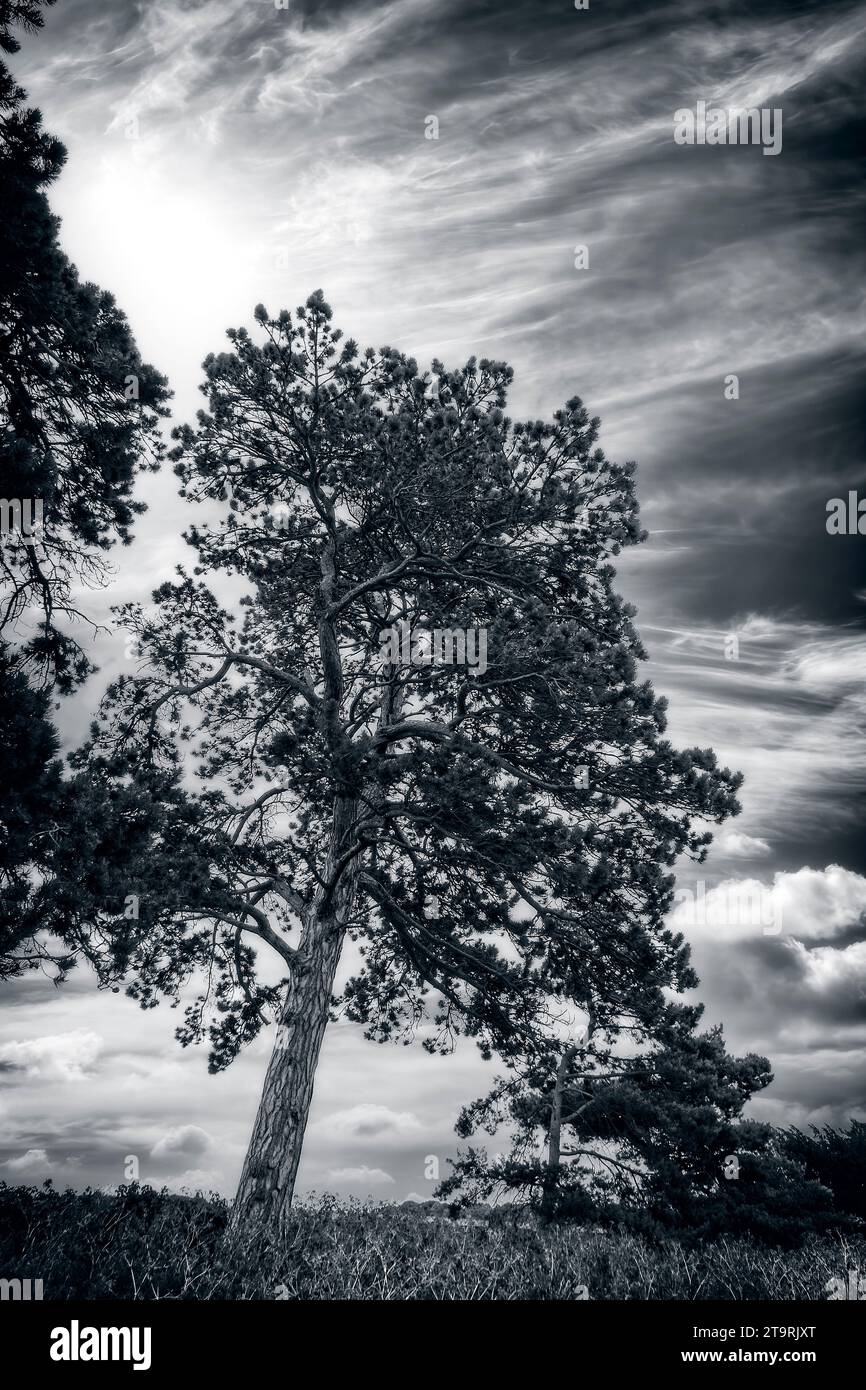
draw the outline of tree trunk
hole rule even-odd
[[[546,1223],[552,1221],[556,1211],[561,1159],[561,1134],[563,1093],[568,1072],[576,1051],[572,1046],[566,1050],[558,1066],[551,1101],[551,1115],[548,1133],[548,1150],[546,1170],[543,1189],[541,1210],[542,1220]]]
[[[232,1213],[232,1228],[239,1231],[250,1218],[263,1221],[272,1232],[280,1232],[289,1214],[313,1092],[314,1077],[329,1016],[329,1008],[346,929],[357,889],[357,858],[348,864],[340,860],[354,823],[356,805],[353,798],[339,795],[334,802],[332,831],[323,887],[306,913],[300,943],[292,969],[292,981],[279,1026]]]
[[[344,937],[344,929],[333,916],[316,924],[315,938],[299,956],[293,984],[282,1015],[232,1213],[232,1225],[237,1231],[251,1219],[263,1221],[273,1231],[283,1228],[290,1209],[312,1096],[315,1073],[329,1014],[329,1006]]]

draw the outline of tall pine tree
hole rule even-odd
[[[677,855],[704,856],[710,835],[702,824],[735,812],[738,781],[707,749],[675,750],[665,738],[665,704],[637,674],[643,652],[627,607],[614,593],[611,557],[640,538],[631,465],[612,464],[597,446],[598,425],[575,397],[548,422],[513,423],[503,412],[512,371],[502,363],[472,360],[456,371],[434,361],[432,376],[396,349],[360,351],[333,329],[330,309],[318,291],[294,315],[256,310],[257,332],[229,331],[230,350],[205,361],[207,410],[177,434],[176,467],[190,502],[230,504],[222,520],[189,529],[198,564],[155,592],[155,613],[130,609],[146,665],[110,689],[99,729],[81,759],[125,807],[126,889],[141,901],[138,919],[120,918],[117,891],[96,936],[82,912],[80,929],[108,978],[122,968],[142,1004],[179,995],[193,976],[206,981],[180,1032],[183,1042],[210,1037],[213,1067],[224,1066],[271,1016],[280,1024],[236,1201],[238,1221],[255,1212],[278,1224],[291,1202],[321,1043],[332,1007],[340,1007],[377,1039],[406,1038],[421,1025],[427,1049],[448,1049],[458,1032],[474,1036],[484,1051],[517,1058],[539,1044],[562,1009],[591,1007],[600,1030],[641,1015],[664,988],[693,984],[686,946],[665,924]],[[239,618],[225,611],[206,579],[223,571],[240,577],[246,591]],[[113,883],[118,867],[114,839],[87,847]],[[335,1001],[337,970],[348,941],[354,972]],[[263,952],[279,963],[280,983],[256,978]],[[451,634],[454,652],[430,650],[435,632]],[[153,810],[164,795],[166,820]]]

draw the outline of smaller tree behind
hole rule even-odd
[[[740,1117],[745,1103],[773,1080],[767,1059],[753,1054],[737,1058],[727,1052],[720,1027],[697,1032],[702,1007],[667,1003],[643,1023],[641,1052],[627,1056],[614,1053],[607,1038],[599,1040],[591,1026],[580,1038],[500,1081],[490,1094],[462,1112],[456,1131],[466,1137],[481,1128],[492,1134],[505,1125],[511,1132],[510,1154],[490,1161],[484,1149],[470,1148],[453,1161],[453,1174],[440,1185],[438,1196],[456,1198],[459,1206],[493,1198],[518,1200],[536,1206],[544,1219],[618,1219],[648,1230],[686,1229],[703,1236],[734,1231],[788,1244],[814,1229],[844,1223],[833,1209],[832,1194],[785,1154],[773,1127]]]

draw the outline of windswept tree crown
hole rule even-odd
[[[250,940],[272,947],[291,976],[307,968],[314,921],[332,920],[358,943],[361,964],[343,992],[341,1005],[379,1040],[412,1032],[431,1003],[436,1026],[424,1028],[427,1048],[447,1047],[460,1030],[475,1035],[483,1049],[526,1050],[573,1004],[593,1008],[597,1028],[648,1015],[660,990],[694,983],[683,941],[664,927],[677,855],[703,856],[709,836],[693,822],[731,814],[739,781],[706,750],[675,751],[664,738],[664,703],[636,673],[642,650],[627,606],[613,593],[611,556],[640,539],[632,464],[612,464],[597,445],[598,425],[575,396],[548,421],[513,422],[503,413],[512,372],[504,363],[472,359],[456,371],[434,360],[432,375],[394,348],[362,352],[332,327],[330,309],[319,291],[293,314],[256,308],[257,331],[230,330],[230,350],[205,361],[207,409],[176,435],[175,463],[185,496],[202,503],[229,502],[227,516],[190,529],[199,563],[156,591],[151,614],[132,606],[123,617],[137,628],[144,662],[112,688],[87,761],[95,795],[126,827],[122,864],[95,816],[89,852],[101,875],[73,913],[78,929],[128,892],[140,895],[140,917],[111,923],[112,951],[95,953],[107,980],[130,970],[142,1002],[177,994],[195,969],[206,971],[209,991],[187,1015],[184,1042],[209,1032],[217,1067],[257,1032],[281,989],[257,982]],[[383,653],[381,633],[401,623],[416,629],[484,630],[487,670],[453,663],[404,664]],[[227,613],[207,580],[220,569],[242,576],[246,590],[240,620]],[[171,834],[153,810],[164,798]]]

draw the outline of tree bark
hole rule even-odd
[[[352,831],[357,806],[352,798],[338,796],[334,805],[332,835],[324,882],[328,886],[318,893],[307,914],[292,971],[292,981],[281,1018],[232,1213],[232,1228],[238,1230],[250,1219],[264,1222],[273,1232],[282,1229],[289,1214],[313,1092],[315,1073],[329,1016],[330,1003],[349,916],[356,896],[358,875],[357,860],[339,869],[341,854]]]
[[[315,1073],[329,1015],[329,1007],[345,931],[334,918],[318,923],[317,942],[299,959],[293,984],[283,1011],[233,1209],[232,1225],[237,1230],[251,1220],[264,1222],[270,1229],[281,1229],[290,1210],[312,1097]]]

